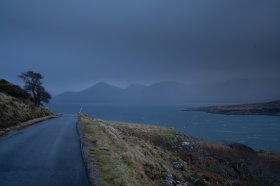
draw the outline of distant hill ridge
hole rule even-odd
[[[152,105],[156,106],[167,105],[216,105],[234,104],[260,102],[264,102],[275,99],[279,99],[280,92],[280,88],[273,80],[273,89],[270,84],[267,88],[267,81],[256,83],[244,80],[240,89],[237,85],[241,83],[234,81],[218,84],[191,84],[187,85],[183,83],[171,81],[160,82],[149,85],[133,84],[125,88],[121,88],[102,82],[94,85],[80,92],[65,92],[53,98],[52,103],[57,104],[83,104],[106,105]]]
[[[52,103],[61,103],[65,104],[70,103],[89,104],[106,105],[164,105],[183,104],[187,102],[186,96],[189,92],[187,86],[181,83],[171,82],[162,82],[147,86],[139,84],[133,84],[124,89],[102,82],[80,92],[66,92],[59,95],[53,98]]]

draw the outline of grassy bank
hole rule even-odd
[[[49,109],[41,108],[37,108],[23,102],[11,96],[7,95],[3,93],[0,93],[0,129],[6,129],[13,126],[17,125],[23,122],[37,118],[49,116],[53,114],[53,113],[48,110]]]
[[[38,120],[46,119],[54,116],[54,114],[49,110],[43,107],[35,107],[32,97],[24,90],[20,88],[20,87],[2,79],[0,82],[0,134],[3,134],[10,130],[15,128],[24,126],[37,121]]]
[[[280,155],[274,153],[256,152],[252,149],[243,145],[230,143],[223,145],[201,140],[184,135],[173,129],[154,126],[129,124],[99,120],[82,115],[79,124],[84,134],[84,139],[87,144],[87,151],[86,158],[88,162],[97,165],[102,175],[102,185],[187,185],[268,185],[279,184],[280,168]]]

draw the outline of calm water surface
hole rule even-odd
[[[121,107],[99,106],[92,106],[88,105],[83,107],[83,112],[88,114],[94,117],[109,120],[129,122],[137,123],[152,124],[168,127],[176,128],[178,130],[188,135],[212,141],[221,142],[225,140],[239,142],[250,146],[258,150],[263,150],[280,152],[280,117],[272,116],[234,116],[214,114],[199,112],[186,112],[181,110],[185,107],[166,107],[162,108],[148,107]],[[80,110],[80,106],[74,105],[50,105],[50,108],[54,111],[62,113],[76,113]]]

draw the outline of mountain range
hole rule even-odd
[[[178,82],[159,82],[151,85],[133,84],[126,88],[122,88],[102,82],[96,84],[80,92],[65,92],[54,97],[51,103],[58,104],[83,104],[106,105],[141,105],[145,106],[170,105],[192,105],[205,106],[209,105],[249,103],[264,101],[269,101],[279,99],[280,91],[280,86],[278,86],[278,81],[269,81],[269,85],[266,81],[260,82],[243,81],[230,81],[219,84],[211,85],[188,85]]]
[[[139,84],[133,84],[124,89],[102,82],[96,84],[89,88],[80,92],[65,92],[53,98],[52,103],[60,103],[65,104],[69,103],[76,104],[84,104],[107,105],[180,105],[187,102],[188,100],[186,96],[188,92],[187,86],[181,83],[173,82],[162,82],[147,86]]]

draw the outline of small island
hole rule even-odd
[[[231,115],[263,115],[280,116],[280,100],[276,100],[276,101],[267,102],[263,103],[245,104],[233,105],[219,106],[215,106],[203,107],[186,109],[185,111],[200,111],[210,113],[222,114]]]

